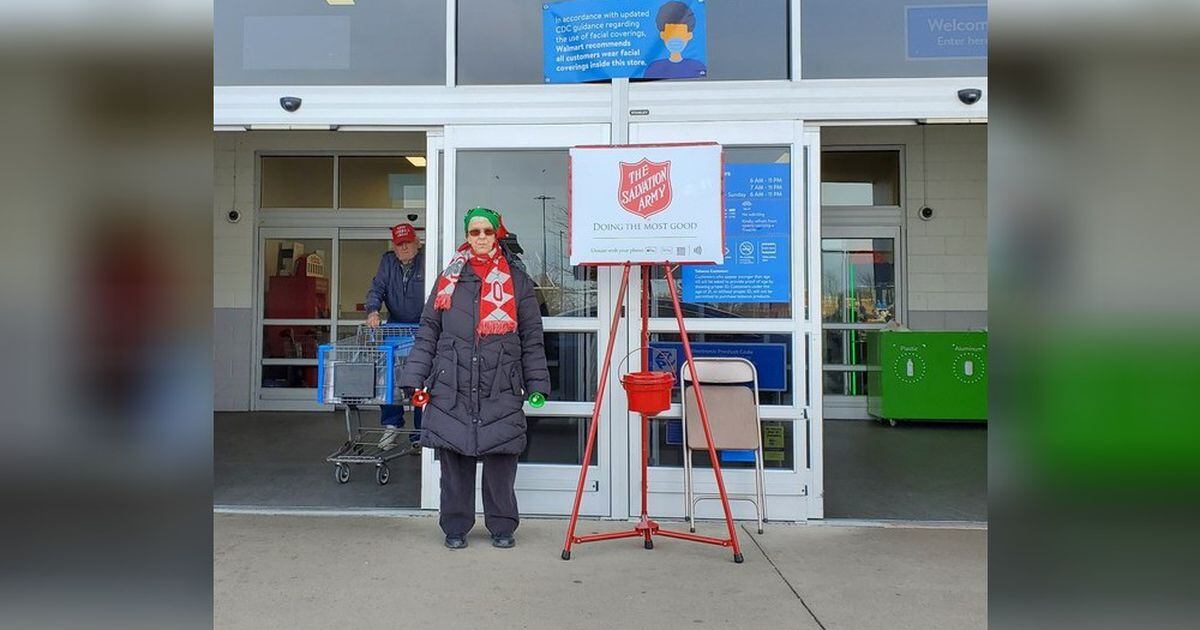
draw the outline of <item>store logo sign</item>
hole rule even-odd
[[[647,218],[668,208],[672,200],[672,190],[670,178],[670,161],[652,162],[644,158],[636,163],[620,162],[620,180],[618,188],[618,202],[623,209],[642,218]]]

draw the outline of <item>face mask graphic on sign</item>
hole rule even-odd
[[[666,41],[666,47],[668,51],[674,55],[682,52],[686,45],[686,42],[681,38],[671,38]]]

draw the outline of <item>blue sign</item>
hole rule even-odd
[[[707,76],[706,31],[706,0],[565,0],[543,4],[543,73],[545,83],[573,83],[620,78],[698,78]]]
[[[790,178],[790,164],[763,163],[759,164],[726,164],[724,177],[725,193],[725,258],[723,264],[714,266],[684,266],[682,273],[682,299],[689,302],[761,303],[784,303],[790,300],[791,269],[790,254]]]
[[[682,420],[666,420],[666,427],[665,444],[670,445],[682,445]]]
[[[754,462],[756,450],[722,450],[720,453],[721,462]]]
[[[700,342],[691,344],[693,357],[743,358],[749,360],[756,368],[760,390],[769,391],[782,391],[787,390],[786,345],[782,343],[751,343]],[[656,341],[650,343],[650,369],[654,371],[671,371],[679,382],[681,367],[687,366],[681,342],[666,342]]]
[[[912,59],[987,59],[988,29],[987,8],[986,4],[972,5],[906,6],[906,26],[907,58]]]

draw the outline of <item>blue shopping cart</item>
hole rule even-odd
[[[347,441],[325,459],[334,465],[334,477],[338,483],[347,483],[350,478],[350,466],[356,464],[375,465],[377,483],[384,486],[391,477],[387,463],[393,458],[409,454],[407,449],[386,449],[379,446],[384,427],[362,427],[359,410],[361,406],[408,404],[398,385],[398,373],[412,349],[418,326],[409,324],[386,324],[375,328],[364,325],[359,326],[355,335],[317,347],[318,373],[317,391],[318,403],[344,407]],[[400,432],[414,433],[415,429]]]

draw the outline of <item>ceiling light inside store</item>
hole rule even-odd
[[[355,0],[326,0],[326,4],[334,6],[342,6],[353,5],[355,4]]]
[[[421,168],[425,168],[427,163],[426,158],[421,156],[406,156],[406,160],[410,162],[413,166]]]

